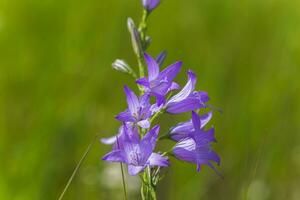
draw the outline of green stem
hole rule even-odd
[[[127,197],[126,186],[124,172],[123,168],[123,164],[121,162],[120,164],[121,172],[122,176],[122,180],[124,195],[124,199],[127,200],[128,198]]]
[[[66,185],[63,191],[59,197],[58,200],[60,200],[64,197],[65,193],[69,187],[72,181],[80,167],[88,154],[91,149],[91,148],[95,142],[98,137],[98,135],[96,135],[87,148],[85,152],[76,166],[76,167],[73,172]]]
[[[139,26],[139,32],[142,45],[142,49],[143,48],[139,55],[137,55],[138,64],[139,68],[139,72],[140,78],[143,77],[144,77],[144,67],[145,69],[143,62],[143,54],[146,49],[146,40],[147,22],[148,14],[149,14],[147,10],[144,10],[141,22]],[[142,90],[141,92],[143,92]]]

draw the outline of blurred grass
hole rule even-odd
[[[215,126],[219,143],[215,147],[222,158],[221,170],[225,177],[222,181],[211,170],[204,168],[202,173],[196,174],[194,167],[172,159],[172,167],[159,189],[160,199],[244,199],[247,191],[249,199],[300,199],[299,185],[300,165],[300,120],[300,72],[299,68],[300,62],[300,3],[296,0],[256,0],[232,1],[191,0],[187,2],[165,0],[158,9],[152,13],[149,24],[149,33],[154,38],[149,52],[154,55],[167,48],[169,54],[167,64],[179,59],[185,62],[184,69],[192,68],[198,75],[198,88],[209,92],[212,104],[223,109],[223,115],[216,113],[211,124]],[[26,199],[56,199],[63,188],[86,147],[96,133],[106,136],[114,134],[120,124],[113,120],[114,115],[126,108],[122,87],[125,83],[133,86],[133,82],[130,78],[111,70],[110,64],[116,58],[126,58],[131,65],[135,65],[135,59],[131,49],[126,27],[126,18],[131,15],[135,20],[139,19],[141,11],[139,0],[132,1],[116,0],[107,1],[33,0],[0,0],[0,160],[0,199],[28,200]],[[120,188],[111,189],[107,188],[101,178],[105,164],[99,159],[110,147],[97,144],[92,150],[87,160],[72,184],[64,199],[121,199],[122,192]],[[164,126],[163,130],[181,120],[185,120],[189,115],[183,115],[174,119],[169,117],[163,118]],[[186,78],[183,72],[178,79],[183,85]]]

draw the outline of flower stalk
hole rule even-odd
[[[135,82],[139,88],[139,96],[130,88],[124,85],[124,92],[126,96],[127,108],[115,117],[122,124],[117,135],[110,138],[105,138],[100,141],[106,144],[113,144],[112,151],[106,154],[102,159],[108,162],[117,162],[121,163],[121,167],[125,198],[127,198],[123,168],[123,164],[127,166],[129,175],[135,176],[139,175],[141,182],[141,194],[142,200],[157,200],[156,188],[159,181],[163,178],[162,167],[169,167],[170,164],[168,156],[172,156],[177,159],[196,164],[198,173],[202,165],[206,165],[217,171],[211,162],[220,163],[220,157],[211,149],[211,143],[216,141],[214,137],[214,129],[205,130],[205,126],[212,117],[212,112],[200,116],[196,111],[202,108],[208,108],[207,103],[209,100],[208,93],[201,91],[196,91],[195,88],[197,78],[194,72],[190,70],[187,71],[187,83],[181,88],[174,80],[181,69],[183,63],[180,61],[175,62],[164,69],[161,69],[167,55],[166,50],[159,54],[155,59],[145,52],[151,43],[151,39],[147,34],[147,21],[149,16],[156,7],[160,4],[160,0],[142,0],[144,8],[141,20],[137,29],[133,20],[128,18],[127,24],[131,39],[133,52],[136,56],[139,72],[139,76]],[[163,114],[178,115],[176,114],[191,112],[192,116],[190,120],[178,124],[165,133],[159,134],[159,116]],[[136,77],[133,69],[124,60],[116,60],[113,64],[113,69],[129,74]],[[169,139],[177,143],[169,150],[162,153],[155,153],[156,143],[164,139]],[[147,75],[146,77],[145,70],[147,66]],[[181,90],[178,92],[173,92],[177,90]]]

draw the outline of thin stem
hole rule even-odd
[[[66,185],[63,191],[59,197],[58,200],[61,200],[64,196],[67,190],[76,174],[83,162],[87,156],[93,145],[98,137],[98,135],[96,135],[92,141],[90,143],[85,152],[76,166],[76,167],[73,172]]]
[[[124,199],[127,200],[128,200],[127,196],[126,187],[125,178],[124,174],[123,165],[124,164],[120,163],[121,172],[122,176],[122,180],[124,195]]]
[[[120,165],[122,177],[122,182],[124,194],[124,199],[127,200],[128,198],[127,199],[126,185],[124,173],[123,166],[122,162],[120,162]],[[118,148],[120,148],[118,137],[117,136],[117,140],[116,140]]]
[[[143,64],[143,54],[146,49],[146,40],[147,22],[148,14],[149,14],[147,10],[144,10],[143,12],[142,19],[140,23],[139,28],[140,37],[142,45],[142,52],[139,52],[141,53],[137,55],[137,59],[139,68],[139,72],[140,78],[143,77],[144,77],[144,68],[145,68]],[[143,92],[142,90],[141,92]]]

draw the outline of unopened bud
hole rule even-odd
[[[132,71],[132,70],[128,64],[123,60],[119,59],[116,59],[112,64],[112,68],[116,70],[121,72],[130,74]]]
[[[140,35],[137,28],[136,27],[132,19],[130,18],[128,18],[127,22],[128,30],[131,36],[132,46],[135,53],[139,56],[141,56],[143,51]]]

